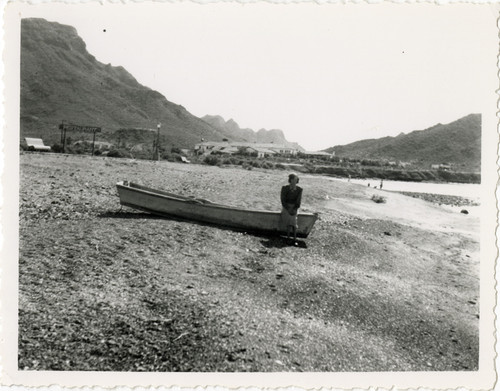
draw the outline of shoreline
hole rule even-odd
[[[440,205],[444,205],[460,207],[465,206],[479,206],[480,203],[467,197],[451,195],[446,195],[431,193],[424,193],[401,191],[396,191],[398,193],[415,198],[421,199],[430,202]]]

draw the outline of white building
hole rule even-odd
[[[276,154],[287,155],[295,155],[299,152],[297,148],[290,147],[279,144],[269,143],[230,142],[203,142],[195,145],[194,151],[199,154],[210,154],[214,152],[230,154],[234,154],[241,150],[243,150],[249,153],[256,153],[259,158]]]

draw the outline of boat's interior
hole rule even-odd
[[[185,196],[156,189],[155,189],[135,183],[127,181],[123,181],[116,184],[139,190],[150,193],[159,195],[186,202],[195,203],[210,206],[218,207],[226,209],[240,210],[245,211],[256,212],[266,214],[275,214],[280,212],[264,210],[260,210],[248,209],[215,203],[209,200],[204,199],[191,196]],[[298,217],[313,216],[318,214],[306,213],[300,213]]]
[[[218,206],[227,206],[225,205],[217,204],[209,200],[195,197],[193,196],[185,196],[164,191],[148,187],[128,181],[123,181],[123,185],[128,187],[146,191],[151,193],[158,194],[185,201],[211,205]]]

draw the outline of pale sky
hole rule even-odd
[[[75,27],[92,55],[100,62],[123,66],[141,83],[163,94],[169,101],[180,104],[196,116],[219,115],[227,120],[233,118],[240,126],[255,129],[282,129],[287,140],[297,142],[308,150],[318,150],[367,138],[376,138],[425,129],[438,123],[448,123],[471,113],[481,113],[497,86],[496,71],[497,10],[493,6],[461,4],[447,5],[417,4],[322,4],[218,3],[155,3],[121,4],[72,4],[50,3],[37,5],[17,4],[21,17],[40,17]]]

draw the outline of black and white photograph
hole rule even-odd
[[[496,381],[495,356],[496,181],[497,173],[498,5],[490,4],[274,2],[54,2],[30,3],[14,1],[5,4],[3,21],[4,61],[2,312],[2,385],[82,387],[86,386],[287,387],[478,389],[493,389]]]

